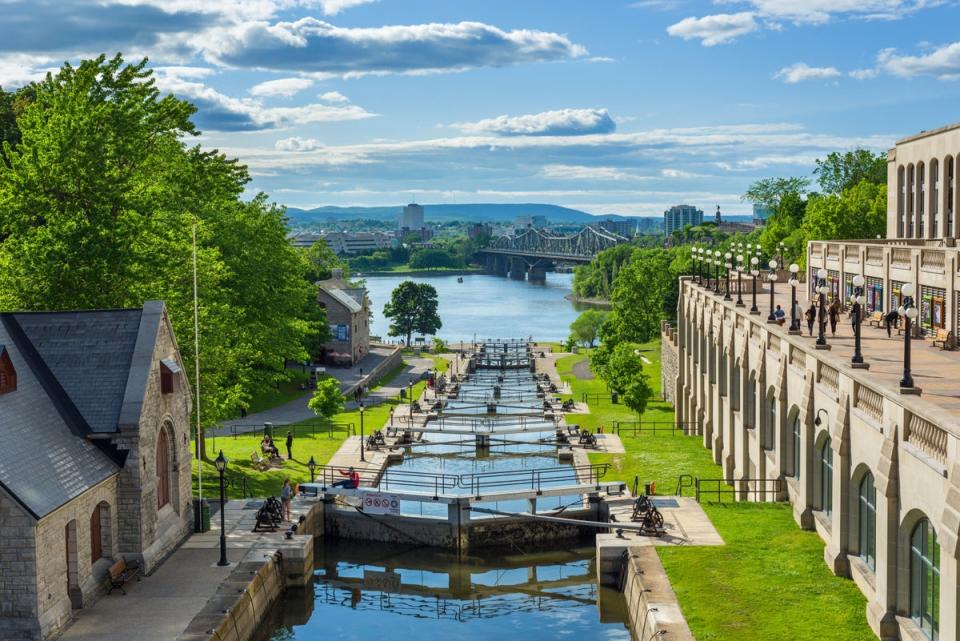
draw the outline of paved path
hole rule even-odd
[[[279,406],[249,415],[245,418],[223,421],[219,429],[211,430],[207,433],[222,436],[232,434],[234,430],[239,433],[259,432],[266,421],[278,425],[295,423],[314,418],[314,414],[307,405],[312,392],[305,392],[302,396]],[[383,398],[397,396],[402,388],[406,387],[410,379],[418,380],[427,372],[433,368],[433,361],[428,358],[407,358],[405,367],[391,380],[376,390],[371,401],[381,403]],[[357,385],[360,380],[359,367],[348,370],[330,370],[329,373],[341,381],[341,389],[346,391]],[[346,403],[346,409],[354,409],[357,405],[351,400]],[[370,369],[367,365],[367,359],[364,359],[364,370],[369,373]],[[373,349],[367,358],[374,357]]]
[[[572,372],[575,377],[580,380],[591,380],[595,378],[595,376],[591,369],[589,357],[575,363],[572,368]]]

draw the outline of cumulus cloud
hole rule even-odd
[[[700,17],[688,17],[667,28],[667,33],[672,36],[681,38],[685,40],[699,39],[703,46],[712,46],[732,42],[737,38],[755,31],[760,28],[753,12],[741,12],[733,14],[719,14]]]
[[[326,92],[317,96],[322,100],[327,102],[340,103],[344,103],[349,102],[348,98],[340,92],[334,91],[329,91],[331,92]]]
[[[882,50],[878,56],[878,64],[881,69],[896,76],[908,78],[925,75],[932,75],[944,80],[953,80],[960,79],[960,41],[939,47],[924,55],[900,55],[893,49]]]
[[[776,79],[782,79],[785,83],[794,84],[810,80],[818,80],[836,78],[843,74],[835,67],[812,67],[801,61],[790,66],[780,69],[773,77]]]
[[[313,79],[292,77],[265,81],[253,86],[249,91],[251,95],[259,97],[291,97],[313,85]]]
[[[559,34],[532,30],[504,30],[491,25],[475,22],[389,26],[370,28],[342,28],[309,16],[293,22],[247,22],[211,35],[205,46],[206,56],[213,62],[228,66],[331,75],[350,75],[458,71],[478,67],[496,67],[528,62],[543,62],[567,60],[587,56],[587,50]]]
[[[556,164],[550,164],[543,166],[539,173],[540,177],[556,180],[564,180],[581,181],[588,180],[611,181],[640,180],[648,178],[624,170],[616,167],[606,166],[591,166]]]
[[[590,134],[604,134],[613,132],[617,126],[606,109],[563,109],[517,116],[504,115],[471,123],[458,123],[453,126],[469,133],[480,134],[494,134],[504,136],[580,136]]]
[[[369,4],[377,0],[318,0],[321,9],[325,15],[335,15],[347,9],[366,4]]]
[[[322,146],[320,142],[313,138],[291,137],[285,139],[277,140],[274,147],[279,151],[304,152],[313,151],[321,148]]]
[[[875,78],[878,74],[877,69],[858,69],[850,71],[848,75],[853,78],[858,80],[862,80]]]
[[[157,84],[160,89],[174,94],[195,104],[198,110],[194,118],[200,128],[212,131],[254,131],[317,123],[348,121],[369,118],[375,115],[356,105],[335,105],[313,103],[292,107],[264,107],[258,100],[233,98],[203,84],[174,77],[158,77]]]

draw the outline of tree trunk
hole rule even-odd
[[[408,331],[406,339],[406,346],[409,348],[411,345],[411,338],[412,332],[410,332]]]

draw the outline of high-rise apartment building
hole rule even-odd
[[[687,225],[700,225],[703,221],[703,211],[698,209],[694,206],[688,205],[677,205],[664,212],[664,231],[666,236],[670,236],[674,231],[683,229]]]
[[[424,210],[423,206],[413,203],[405,206],[402,211],[397,229],[419,230],[424,227]]]

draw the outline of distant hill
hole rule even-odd
[[[631,217],[615,215],[596,216],[583,211],[555,205],[530,203],[532,204],[446,204],[424,205],[426,222],[443,222],[456,220],[474,222],[502,223],[511,222],[521,215],[528,216],[543,215],[552,223],[590,223],[598,218],[617,219],[626,219]],[[401,206],[378,207],[347,207],[325,206],[309,210],[305,210],[291,207],[287,208],[287,214],[293,224],[307,225],[323,222],[329,219],[344,220],[369,219],[384,220],[395,220],[400,216]]]

